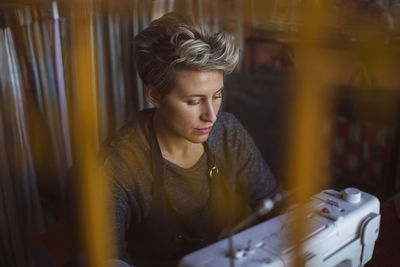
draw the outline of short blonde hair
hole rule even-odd
[[[174,85],[175,77],[175,70],[179,69],[202,70],[220,70],[227,74],[231,73],[237,65],[239,58],[239,51],[233,36],[229,33],[223,32],[214,33],[209,31],[206,27],[195,24],[189,17],[185,17],[175,12],[171,12],[158,19],[153,21],[150,26],[138,34],[135,38],[136,58],[137,67],[139,75],[145,84],[154,86],[162,96],[165,96]]]

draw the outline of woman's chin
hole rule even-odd
[[[201,135],[196,135],[190,137],[192,138],[188,139],[193,143],[202,143],[207,141],[209,134],[203,134]]]

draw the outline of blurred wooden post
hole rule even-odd
[[[76,75],[77,79],[76,84],[80,110],[74,112],[81,112],[75,115],[75,127],[81,146],[81,164],[79,186],[80,192],[81,228],[81,233],[84,249],[87,256],[87,266],[91,266],[98,267],[105,266],[104,260],[114,257],[114,239],[112,235],[111,218],[108,213],[112,210],[107,206],[109,195],[106,181],[101,175],[99,170],[98,147],[98,92],[96,66],[97,62],[95,49],[93,9],[93,2],[90,0],[73,0],[71,7],[73,14],[73,28],[75,44],[71,49],[75,49]]]
[[[302,31],[299,33],[298,48],[296,55],[296,60],[298,79],[296,85],[292,114],[290,118],[291,123],[288,170],[289,184],[291,188],[298,188],[295,198],[295,203],[303,203],[307,202],[310,196],[321,190],[322,185],[325,181],[320,172],[322,151],[323,146],[322,139],[322,133],[323,121],[326,115],[327,109],[326,93],[324,89],[324,73],[331,71],[329,68],[329,62],[324,62],[321,47],[323,43],[321,31],[321,25],[326,16],[325,1],[304,1],[300,15],[303,19]],[[299,244],[308,226],[306,223],[306,211],[300,208],[294,215],[292,227],[292,240],[293,244]],[[304,260],[301,254],[301,246],[296,251],[295,266],[304,266]]]

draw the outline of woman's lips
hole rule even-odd
[[[210,127],[202,128],[195,128],[196,131],[202,134],[207,134],[211,131],[212,127],[211,125]]]

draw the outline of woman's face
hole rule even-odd
[[[166,130],[171,137],[185,139],[193,143],[201,143],[206,141],[214,123],[215,123],[222,99],[223,81],[223,72],[215,70],[208,71],[176,70],[176,86],[166,95],[160,101],[157,111],[162,118],[164,130]]]

